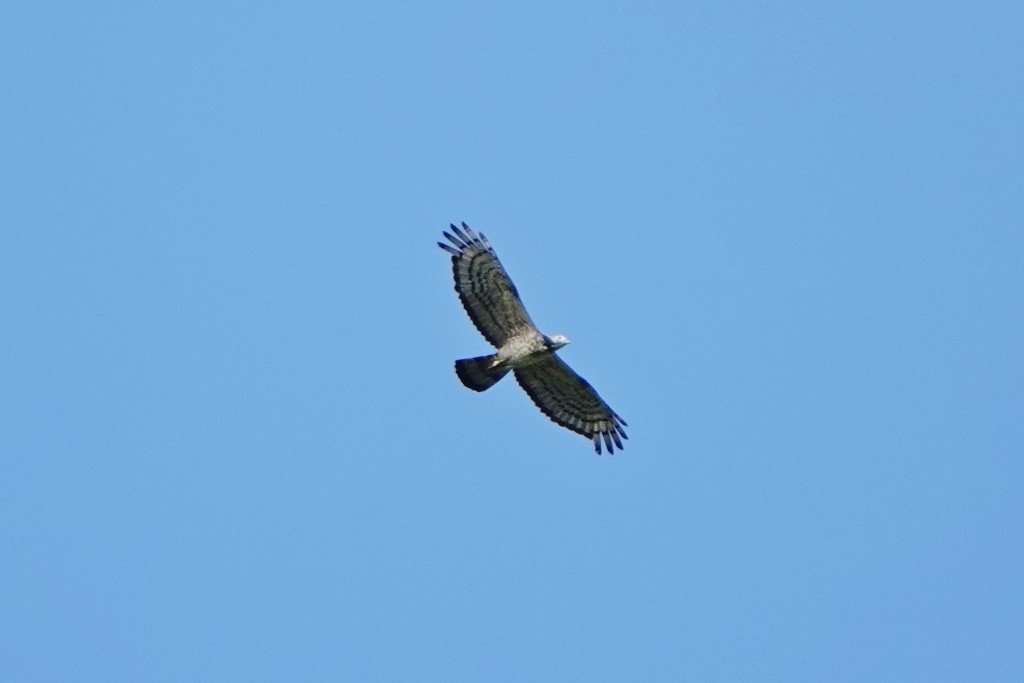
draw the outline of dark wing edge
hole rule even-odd
[[[602,441],[609,454],[614,453],[616,447],[623,451],[622,439],[629,439],[622,428],[629,425],[603,401],[591,385],[571,369],[563,360],[553,354],[548,358],[535,364],[514,369],[516,380],[540,410],[554,422],[593,441],[595,450],[598,454],[602,454]]]
[[[452,264],[455,289],[466,312],[473,324],[489,343],[500,348],[509,338],[526,329],[536,329],[519,297],[517,289],[504,269],[493,248],[483,233],[477,234],[463,222],[462,229],[451,223],[452,234],[443,230],[444,235],[451,243],[438,242],[438,246],[452,255]]]

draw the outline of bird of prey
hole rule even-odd
[[[438,242],[439,246],[451,254],[455,287],[463,306],[477,329],[498,350],[495,354],[455,361],[456,375],[467,388],[481,392],[491,387],[511,370],[517,381],[541,411],[556,423],[592,440],[597,454],[602,453],[602,440],[609,453],[623,448],[621,439],[628,438],[622,427],[628,424],[608,406],[588,382],[577,374],[555,352],[570,342],[563,335],[545,336],[532,322],[515,287],[487,239],[462,223],[462,229],[451,224],[452,233],[442,232],[451,244]]]

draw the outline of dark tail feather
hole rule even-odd
[[[463,384],[468,388],[481,393],[495,384],[508,372],[508,368],[492,368],[491,365],[496,357],[492,355],[473,358],[456,360],[455,365],[456,373]]]

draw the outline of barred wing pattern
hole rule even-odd
[[[623,447],[620,439],[628,438],[622,427],[628,424],[607,405],[587,381],[575,373],[563,360],[553,354],[538,362],[513,370],[517,381],[541,411],[556,423],[593,440],[596,453],[601,454],[602,438],[608,453],[614,453],[613,442],[621,451]]]
[[[443,234],[455,247],[438,241],[439,246],[452,254],[453,272],[456,290],[464,307],[473,323],[483,336],[495,347],[501,347],[510,338],[528,331],[539,332],[524,308],[517,291],[490,244],[482,233],[478,235],[463,222],[461,230],[452,223],[453,235],[445,230]]]

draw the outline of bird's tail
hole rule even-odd
[[[455,360],[455,367],[457,375],[463,384],[468,388],[481,393],[495,384],[508,372],[508,368],[496,368],[492,366],[496,356],[492,355],[465,359]]]

